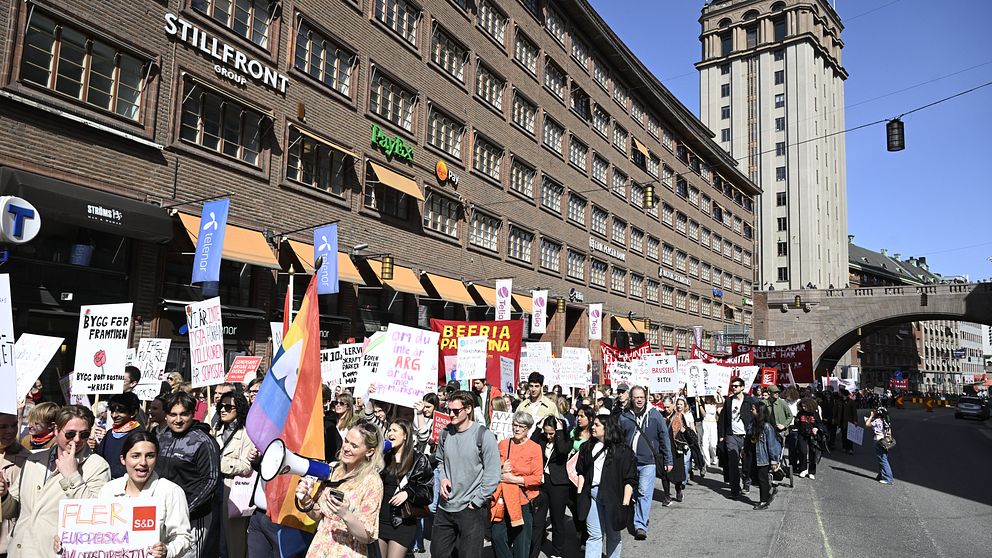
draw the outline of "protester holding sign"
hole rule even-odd
[[[113,421],[110,430],[102,433],[102,438],[95,448],[95,453],[105,459],[110,467],[111,478],[118,478],[123,476],[126,471],[119,458],[126,439],[131,432],[138,432],[146,430],[136,417],[140,402],[134,393],[113,394],[107,407]],[[96,428],[95,433],[103,429]]]
[[[5,488],[0,492],[3,502],[3,518],[10,517],[20,508],[9,549],[10,553],[20,558],[49,558],[52,553],[52,542],[56,535],[60,500],[68,498],[96,498],[101,489],[110,479],[109,466],[103,458],[93,454],[86,442],[91,433],[95,419],[93,413],[86,407],[70,405],[60,409],[55,418],[55,435],[56,445],[49,449],[32,455],[27,460],[21,474],[10,487],[8,495]]]
[[[16,513],[13,509],[13,499],[6,497],[7,489],[19,476],[30,453],[17,440],[17,431],[18,421],[16,415],[0,413],[0,493],[4,494],[3,503],[2,523],[0,523],[0,556],[7,554],[11,534],[16,518]]]
[[[156,501],[156,516],[159,533],[159,541],[151,547],[149,555],[153,558],[170,558],[182,556],[190,548],[191,540],[189,510],[184,492],[181,488],[170,480],[159,477],[155,470],[158,459],[159,443],[155,435],[143,430],[129,434],[124,440],[118,460],[124,467],[126,474],[107,483],[98,494],[100,499],[123,497],[145,497]]]
[[[218,427],[216,431],[216,439],[220,449],[220,473],[223,480],[224,503],[229,502],[235,477],[246,477],[252,474],[252,462],[258,458],[259,453],[249,438],[244,427],[244,419],[248,412],[248,403],[243,395],[229,391],[223,395],[217,405]],[[243,558],[247,550],[247,538],[248,516],[229,514],[226,533],[228,556],[232,558]]]

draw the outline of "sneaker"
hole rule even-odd
[[[670,497],[666,497],[662,502],[662,506],[665,507],[670,507],[672,503],[672,501]]]
[[[644,529],[638,528],[635,532],[634,538],[639,541],[646,540],[647,536],[646,530]]]
[[[750,493],[750,488],[751,488],[749,484],[745,484],[743,487],[743,493],[746,493],[744,494]]]
[[[769,507],[769,503],[767,502],[761,502],[753,507],[753,510],[758,511],[767,509]]]
[[[890,481],[884,480],[885,479],[881,479],[878,481],[880,484],[887,485],[891,485],[894,484]]]
[[[808,474],[808,470],[804,470],[797,475],[802,478],[806,478]]]
[[[815,475],[813,474],[809,474],[808,477],[811,480],[815,480]]]

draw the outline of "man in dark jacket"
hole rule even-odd
[[[635,452],[638,476],[638,490],[634,517],[635,539],[640,540],[646,539],[656,476],[656,457],[659,453],[663,456],[666,472],[671,471],[673,464],[673,456],[667,422],[658,410],[647,404],[647,394],[643,387],[635,386],[629,391],[629,405],[620,413],[619,423],[624,435],[625,442]]]
[[[718,442],[725,444],[727,459],[727,472],[725,476],[730,486],[731,492],[731,498],[739,498],[741,494],[741,465],[745,444],[745,437],[750,431],[753,420],[751,409],[754,403],[754,399],[744,393],[744,381],[736,377],[731,383],[732,395],[725,399],[723,409],[720,418],[722,436]],[[749,463],[745,458],[744,492],[748,491],[750,487],[749,478]]]
[[[842,441],[842,445],[844,449],[849,455],[853,455],[854,451],[854,446],[853,442],[849,440],[847,436],[851,423],[856,423],[857,419],[857,403],[854,395],[845,388],[841,388],[840,393],[840,399],[835,401],[834,416],[836,425],[840,428],[840,435],[843,436]]]
[[[222,484],[220,480],[220,450],[207,425],[193,419],[196,402],[189,394],[181,391],[166,395],[164,401],[167,429],[159,436],[160,448],[156,469],[156,473],[180,486],[186,494],[188,504],[192,539],[192,546],[185,556],[189,558],[213,558],[220,555],[221,523],[227,517],[221,517]]]

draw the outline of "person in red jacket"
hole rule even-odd
[[[514,414],[512,424],[513,434],[512,438],[501,440],[498,445],[502,467],[501,480],[494,495],[498,506],[502,504],[504,513],[494,518],[492,528],[492,539],[494,555],[498,558],[526,558],[530,557],[533,518],[530,502],[539,496],[543,477],[543,463],[540,446],[529,438],[529,433],[534,425],[534,418],[526,411],[518,411]]]

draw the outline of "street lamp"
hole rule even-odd
[[[905,149],[904,124],[899,118],[894,118],[886,123],[887,145],[887,150],[891,152],[900,151]]]
[[[566,301],[564,297],[559,297],[557,300],[556,305],[556,309],[558,313],[564,313],[566,310]]]

